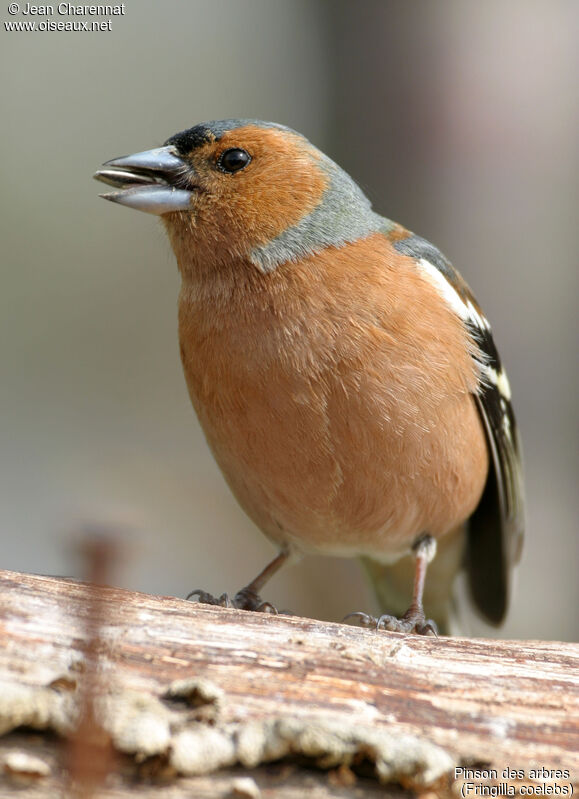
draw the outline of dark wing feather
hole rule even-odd
[[[512,566],[519,560],[524,527],[524,507],[521,447],[505,374],[490,329],[468,323],[470,333],[486,357],[485,377],[475,398],[478,410],[485,429],[491,461],[487,483],[479,504],[470,519],[467,549],[467,567],[470,587],[476,606],[491,623],[500,624],[503,620],[509,603],[509,577]]]
[[[478,392],[474,398],[485,430],[490,458],[489,475],[480,502],[468,522],[467,569],[472,596],[478,609],[490,623],[501,624],[508,608],[510,572],[520,556],[524,526],[524,503],[521,452],[516,423],[511,402],[509,385],[494,342],[489,324],[465,281],[440,251],[424,239],[397,228],[390,236],[397,251],[414,258],[417,262],[426,261],[441,273],[455,292],[462,318],[475,344],[475,357],[480,368],[481,379]]]

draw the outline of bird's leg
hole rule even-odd
[[[401,618],[385,614],[376,619],[370,615],[362,612],[348,614],[345,619],[356,617],[364,627],[374,627],[378,630],[383,629],[391,631],[408,633],[412,632],[422,635],[438,635],[435,621],[425,619],[423,604],[423,594],[428,564],[432,561],[436,553],[436,541],[429,533],[419,537],[412,546],[415,557],[415,569],[412,601],[408,609]]]
[[[277,610],[271,603],[262,601],[259,592],[271,577],[282,567],[289,557],[290,551],[284,548],[249,584],[237,592],[232,601],[226,593],[217,598],[202,590],[197,589],[187,595],[187,599],[194,597],[201,603],[239,609],[278,614]]]

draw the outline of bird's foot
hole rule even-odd
[[[223,593],[219,597],[215,597],[211,594],[201,589],[197,589],[189,593],[186,598],[187,600],[195,598],[197,602],[216,606],[267,613],[278,615],[278,611],[271,603],[262,600],[258,594],[247,587],[237,592],[232,600],[227,593]]]
[[[356,612],[348,614],[342,621],[352,618],[357,618],[361,626],[378,630],[382,629],[395,632],[408,633],[414,633],[419,635],[438,636],[438,632],[437,627],[434,621],[426,618],[422,607],[411,605],[404,615],[400,618],[386,614],[384,614],[377,618],[363,612]]]

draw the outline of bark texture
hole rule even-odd
[[[165,796],[226,797],[362,797],[420,794],[480,796],[475,786],[502,786],[503,795],[518,795],[523,786],[535,786],[533,794],[569,795],[577,775],[579,744],[579,647],[567,643],[406,636],[287,616],[275,616],[204,606],[178,599],[96,587],[69,580],[0,571],[0,796],[8,795],[17,785],[22,796],[151,796],[162,784]]]

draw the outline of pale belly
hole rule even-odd
[[[344,556],[363,554],[389,563],[408,551],[416,537],[426,531],[439,538],[469,517],[478,504],[486,479],[488,464],[486,443],[473,398],[468,392],[428,399],[419,392],[405,392],[382,381],[377,370],[374,374],[344,373],[314,377],[286,369],[243,377],[233,364],[220,372],[220,379],[199,369],[186,369],[190,395],[217,462],[241,506],[270,539],[302,551]]]
[[[216,287],[213,280],[182,285],[179,315],[181,354],[190,395],[214,455],[240,504],[268,537],[299,549],[340,555],[363,554],[386,560],[408,551],[416,537],[426,532],[438,537],[452,530],[474,511],[482,494],[488,470],[487,444],[472,394],[479,380],[462,320],[441,304],[435,288],[419,276],[411,259],[393,260],[391,244],[379,235],[362,261],[357,248],[354,259],[347,247],[317,255],[313,269],[292,265],[257,280],[252,270],[228,273]],[[406,305],[398,300],[401,296],[413,298]]]

